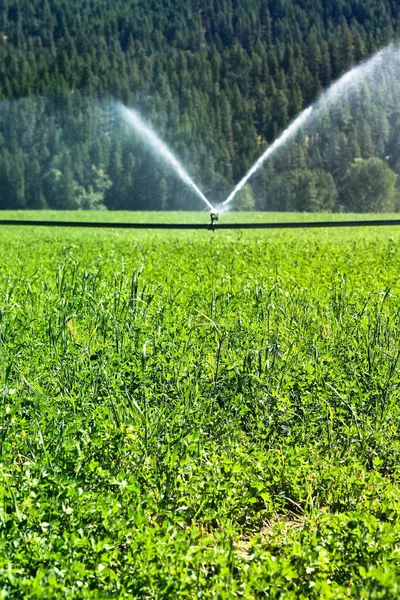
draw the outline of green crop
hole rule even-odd
[[[400,596],[399,421],[400,229],[239,232],[141,232],[1,228],[0,247],[0,590],[3,598],[187,598],[244,599],[393,598]],[[206,220],[202,215],[160,217]],[[104,214],[99,217],[119,220],[128,216]]]

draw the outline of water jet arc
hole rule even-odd
[[[389,45],[368,60],[351,69],[329,87],[322,95],[319,100],[301,113],[295,120],[269,148],[264,153],[240,182],[222,205],[222,207],[228,206],[233,200],[239,191],[245,186],[248,181],[274,153],[295,135],[299,130],[319,109],[330,105],[338,101],[344,92],[348,91],[351,92],[364,82],[365,78],[373,73],[375,68],[385,63],[385,59],[394,51],[399,52],[399,46]]]
[[[194,182],[179,161],[173,154],[168,147],[152,130],[149,126],[145,124],[136,111],[119,104],[118,109],[125,120],[137,130],[140,135],[144,138],[152,149],[164,158],[165,162],[170,165],[184,183],[194,191],[208,207],[212,213],[216,212],[212,205]]]
[[[283,133],[264,153],[256,162],[243,179],[242,179],[222,205],[224,208],[231,203],[239,191],[241,191],[248,181],[261,167],[274,152],[292,137],[293,137],[310,116],[313,110],[313,106],[311,106],[304,110],[297,118]]]

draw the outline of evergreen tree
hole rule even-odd
[[[395,173],[389,168],[385,162],[377,158],[372,158],[367,160],[359,159],[350,167],[346,175],[342,190],[342,200],[346,209],[353,212],[389,212],[395,210],[395,189],[397,177]]]
[[[399,35],[400,5],[396,0],[332,1],[252,0],[245,6],[235,0],[224,0],[205,4],[197,0],[177,0],[173,3],[112,1],[50,0],[34,3],[27,0],[0,1],[0,208],[70,208],[105,204],[109,208],[150,208],[198,207],[197,200],[164,165],[143,148],[141,140],[120,121],[120,116],[97,98],[114,98],[138,109],[168,143],[198,183],[221,200],[252,163],[301,110],[314,101],[339,75]],[[295,206],[315,210],[318,202],[311,199],[321,180],[331,190],[330,173],[337,189],[342,190],[347,171],[356,158],[382,158],[396,172],[400,172],[399,86],[394,85],[396,73],[387,68],[378,73],[374,89],[365,85],[338,110],[318,119],[319,132],[311,131],[286,148],[281,159],[266,167],[252,184],[258,207],[269,208],[264,192],[274,177],[291,194],[284,172],[294,173],[305,191]],[[92,174],[102,172],[111,185],[108,189],[98,190]],[[388,98],[377,101],[375,89],[388,89]],[[355,105],[364,118],[356,119]],[[323,169],[327,177],[315,175]],[[302,179],[298,171],[308,171]]]

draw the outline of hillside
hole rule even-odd
[[[113,121],[103,101],[119,100],[138,109],[172,147],[208,195],[221,202],[259,154],[298,113],[345,71],[398,37],[400,8],[396,1],[252,0],[242,4],[236,0],[201,1],[49,0],[36,4],[26,0],[0,0],[0,208],[77,208],[103,205],[116,209],[172,209],[199,207],[196,200],[165,167],[152,157],[140,141]],[[325,206],[272,206],[276,209],[338,209],[344,174],[331,171],[331,157],[323,156],[320,160],[305,153],[290,170],[312,171],[307,180],[308,186],[329,188]],[[366,122],[350,132],[337,131],[339,147],[351,142],[350,158],[386,157],[390,133],[374,132]],[[269,209],[266,174],[258,176],[253,193],[258,209]],[[277,166],[277,177],[288,168]]]

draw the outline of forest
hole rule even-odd
[[[239,0],[45,0],[0,0],[0,209],[70,209],[161,210],[202,209],[202,204],[118,116],[117,102],[136,109],[171,148],[207,196],[215,203],[222,202],[256,159],[303,109],[316,101],[329,85],[350,69],[400,37],[400,4],[395,0]],[[375,102],[375,89],[362,90],[368,98],[360,119],[360,104],[344,106],[338,118],[331,115],[313,135],[302,134],[246,187],[233,208],[290,211],[391,211],[399,209],[400,146],[400,96],[396,87],[387,98]]]

